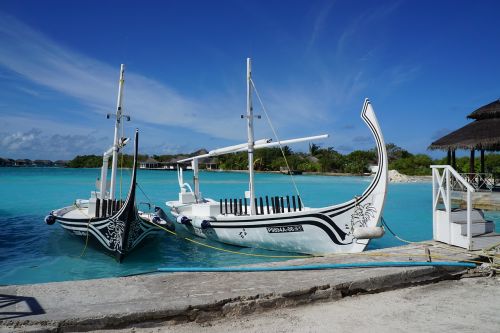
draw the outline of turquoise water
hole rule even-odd
[[[20,284],[111,277],[155,271],[157,267],[180,266],[223,266],[281,260],[274,258],[263,258],[237,255],[209,249],[167,234],[151,239],[126,258],[124,264],[118,264],[110,257],[91,247],[85,248],[81,240],[68,234],[58,225],[47,226],[44,222],[44,218],[50,210],[69,205],[77,198],[88,198],[99,173],[99,169],[19,168],[0,168],[0,284]],[[390,227],[403,238],[414,241],[432,239],[431,183],[390,184],[384,216]],[[343,202],[363,192],[370,182],[370,177],[294,176],[306,206],[314,207]],[[139,170],[138,182],[146,197],[138,190],[139,201],[150,201],[161,207],[165,207],[164,202],[176,198],[178,194],[177,173],[167,171],[147,171]],[[222,197],[241,197],[247,186],[247,175],[243,173],[213,172],[201,172],[201,193],[216,200]],[[285,195],[294,193],[289,176],[273,174],[256,174],[257,195]],[[403,245],[391,235],[387,234],[382,239],[371,241],[369,249]],[[283,255],[287,254],[261,250],[241,248],[216,244],[227,249],[256,254]],[[122,193],[126,195],[130,170],[123,170]],[[193,174],[185,172],[185,180],[189,180]]]

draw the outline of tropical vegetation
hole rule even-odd
[[[361,174],[370,172],[370,165],[377,165],[377,154],[375,149],[367,150],[357,150],[347,154],[341,154],[332,147],[323,148],[315,144],[310,144],[308,152],[293,152],[290,147],[284,146],[282,151],[278,148],[259,149],[255,151],[254,166],[256,171],[279,171],[287,166],[284,155],[288,164],[289,169],[296,171],[309,172],[338,173]],[[394,169],[406,175],[431,175],[430,164],[447,164],[446,158],[434,159],[425,154],[413,154],[392,143],[386,144],[390,169]],[[246,152],[217,156],[214,161],[220,170],[246,170],[248,161]],[[77,168],[88,167],[101,167],[103,157],[95,155],[85,155],[76,157],[69,162],[69,167]],[[193,156],[207,151],[200,150],[190,154],[168,155],[139,155],[139,161],[144,161],[151,157],[160,162],[166,162],[174,160],[180,157]],[[487,172],[500,173],[500,154],[485,154],[485,168]],[[456,159],[457,171],[462,172],[468,172],[469,162],[469,157],[461,157]],[[133,157],[129,155],[122,155],[118,164],[124,167],[132,167]],[[480,160],[476,158],[476,170],[479,170]],[[200,167],[203,168],[204,164],[200,162]]]

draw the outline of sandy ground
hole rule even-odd
[[[167,323],[154,323],[155,327],[137,327],[106,332],[138,333],[155,332],[253,332],[257,333],[270,332],[467,332],[500,332],[500,278],[470,278],[457,281],[445,281],[433,284],[408,288],[380,293],[347,297],[335,302],[321,303],[294,308],[279,309],[237,318],[225,318],[207,323],[190,323],[174,325]]]

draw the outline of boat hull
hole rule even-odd
[[[130,187],[126,199],[122,205],[117,205],[116,201],[108,200],[103,202],[109,203],[106,207],[112,207],[117,210],[111,213],[105,208],[102,213],[106,216],[99,217],[95,217],[95,212],[89,215],[89,206],[84,204],[79,204],[82,200],[77,200],[74,205],[59,209],[51,212],[46,218],[46,224],[52,224],[57,221],[63,228],[72,234],[86,239],[90,238],[101,244],[104,251],[113,255],[118,262],[122,262],[125,255],[131,251],[143,240],[149,235],[162,229],[156,227],[153,223],[141,218],[137,209],[136,202],[136,182],[137,166],[138,144],[138,132],[136,129],[134,144],[134,159]]]
[[[206,217],[195,217],[190,224],[182,224],[183,229],[197,236],[228,244],[246,247],[250,247],[289,252],[303,253],[316,255],[336,253],[353,253],[363,251],[370,241],[366,239],[357,239],[352,235],[358,221],[366,219],[365,227],[373,227],[377,224],[377,220],[379,215],[371,204],[364,204],[364,206],[358,205],[341,214],[331,217],[337,212],[314,209],[301,212],[277,214],[260,217],[218,216],[217,220]]]
[[[383,235],[383,229],[377,227],[384,207],[387,187],[388,162],[386,148],[379,125],[369,101],[365,100],[362,111],[361,116],[374,136],[378,158],[378,169],[370,184],[361,195],[355,197],[351,200],[341,204],[320,208],[301,208],[297,211],[291,211],[277,205],[279,211],[273,213],[260,211],[258,215],[242,215],[228,214],[222,204],[209,199],[199,203],[185,204],[179,201],[171,201],[166,203],[171,212],[187,231],[198,236],[229,244],[241,246],[318,255],[334,253],[352,253],[364,251],[369,242],[369,237],[360,238],[363,230],[368,231],[363,234]],[[239,213],[249,211],[249,206],[244,209],[239,208]]]
[[[90,242],[98,245],[98,247],[106,253],[114,257],[121,262],[126,255],[132,251],[149,236],[158,234],[161,230],[156,227],[149,222],[144,220],[138,216],[128,222],[129,230],[125,240],[125,221],[121,221],[117,216],[111,216],[108,218],[94,220],[84,219],[67,219],[63,217],[56,217],[57,223],[65,230],[69,233],[80,238],[85,242]]]

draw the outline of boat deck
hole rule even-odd
[[[11,302],[6,302],[0,314],[0,331],[24,331],[31,329],[69,331],[77,331],[124,327],[146,321],[205,321],[226,316],[238,316],[256,311],[264,311],[271,308],[291,306],[325,300],[334,301],[346,296],[361,293],[369,293],[402,287],[417,283],[434,282],[464,272],[464,268],[456,267],[388,267],[366,268],[351,269],[231,273],[164,273],[82,281],[73,281],[33,285],[5,286],[0,287],[0,294]],[[398,247],[364,252],[359,254],[343,254],[271,263],[257,266],[283,266],[334,263],[409,261],[427,261],[429,252],[433,261],[448,261],[475,260],[479,255],[446,244],[430,241]]]
[[[90,217],[88,213],[88,208],[81,208],[73,207],[75,208],[71,210],[62,215],[62,217],[70,219],[90,219]]]
[[[222,210],[220,202],[211,200],[196,205],[190,204],[183,204],[178,201],[169,201],[166,203],[168,207],[174,207],[177,212],[182,215],[213,216],[224,219],[224,217],[239,217],[250,216],[250,205],[246,205],[238,206],[223,202],[222,205]],[[256,206],[257,214],[253,216],[266,216],[277,215],[287,213],[296,213],[313,210],[314,208],[301,206],[300,209],[297,205],[294,210],[293,206],[286,205],[286,201],[284,201],[285,205],[274,208],[266,205],[260,206],[261,205]]]

